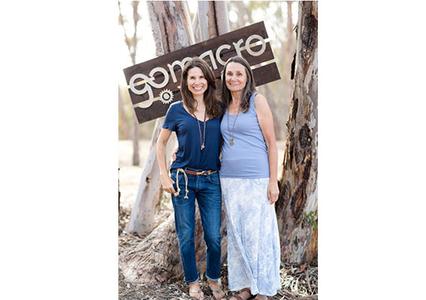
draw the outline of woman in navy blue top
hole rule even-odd
[[[157,157],[160,169],[160,179],[164,190],[171,193],[174,210],[176,231],[179,243],[179,248],[184,272],[185,280],[189,285],[189,295],[195,299],[204,299],[203,293],[200,288],[195,256],[194,232],[195,228],[195,200],[197,200],[202,222],[207,251],[206,259],[207,263],[206,276],[215,299],[226,299],[219,282],[220,277],[221,237],[220,233],[221,221],[221,192],[219,176],[220,163],[219,156],[222,138],[220,130],[220,120],[222,113],[222,106],[215,94],[216,85],[213,72],[205,61],[199,58],[194,58],[186,64],[182,72],[181,87],[182,101],[175,102],[170,106],[157,142]],[[170,176],[166,166],[165,153],[165,148],[172,131],[176,133],[179,144],[175,160],[170,167]]]

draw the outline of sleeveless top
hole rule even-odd
[[[176,160],[171,164],[171,169],[182,168],[189,168],[195,170],[220,170],[220,164],[219,155],[222,138],[220,130],[220,117],[210,119],[205,122],[199,121],[185,110],[182,101],[178,101],[170,105],[166,115],[165,120],[162,128],[168,129],[176,132],[178,143],[178,150],[176,154]],[[206,125],[205,149],[201,150],[200,134],[198,125],[200,125],[202,134]]]
[[[247,112],[240,112],[238,116],[230,114],[226,111],[222,119],[220,127],[224,142],[222,149],[222,154],[220,174],[221,177],[246,178],[269,178],[269,163],[267,149],[266,145],[257,117],[254,100],[256,94],[254,93],[250,96],[249,103],[249,108]],[[234,144],[229,144],[233,136]]]

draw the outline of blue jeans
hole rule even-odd
[[[176,196],[172,195],[172,199],[174,210],[176,231],[179,243],[179,248],[184,271],[185,280],[188,284],[197,281],[199,277],[196,264],[194,236],[195,228],[195,199],[197,199],[199,209],[204,233],[204,239],[207,246],[206,269],[206,277],[211,280],[217,280],[220,278],[221,238],[220,230],[221,224],[221,192],[219,174],[218,172],[208,175],[201,175],[197,176],[187,174],[187,198],[185,198],[186,191],[184,173],[179,173],[179,180],[180,193]],[[171,178],[175,183],[174,187],[177,191],[176,180],[176,170],[171,170]]]

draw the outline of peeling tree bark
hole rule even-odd
[[[151,1],[147,2],[153,34],[155,38],[157,57],[193,44],[193,37],[188,10],[185,2],[162,1],[160,2]],[[156,157],[156,143],[161,129],[164,122],[164,116],[156,121],[151,141],[149,154],[144,166],[139,186],[138,193],[133,206],[129,223],[126,230],[131,233],[135,233],[141,236],[145,236],[153,230],[154,224],[154,216],[160,200],[161,189],[159,169]],[[169,159],[172,150],[177,140],[172,136],[167,146],[167,158]]]
[[[198,4],[198,13],[197,15],[198,23],[200,26],[201,40],[196,41],[199,42],[210,39],[222,34],[229,32],[229,24],[227,10],[225,1],[199,1]]]
[[[317,2],[304,1],[299,3],[299,14],[297,40],[295,86],[289,117],[287,123],[288,130],[283,165],[283,175],[280,184],[280,193],[276,208],[279,226],[281,242],[282,260],[292,264],[315,263],[317,259],[317,169],[318,164],[317,157],[317,131],[318,127],[317,116],[317,24]]]

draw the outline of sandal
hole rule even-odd
[[[193,299],[200,300],[204,300],[204,293],[202,291],[200,286],[199,285],[195,285],[191,286],[190,284],[189,289],[189,296]]]
[[[224,291],[222,289],[220,285],[219,285],[216,287],[211,286],[210,283],[208,285],[211,291],[212,291],[213,297],[215,300],[219,300],[226,299],[225,297],[226,295]]]
[[[235,295],[234,295],[229,299],[232,300],[248,300],[253,298],[254,297],[251,293],[250,289],[248,288],[242,288],[239,293]],[[247,298],[243,298],[242,295],[246,294],[246,296],[248,292],[248,296]]]

